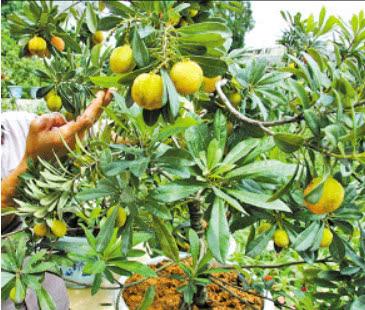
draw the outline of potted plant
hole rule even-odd
[[[269,276],[262,281],[252,270],[279,269],[280,264],[246,264],[266,250],[271,240],[277,253],[295,252],[298,259],[288,264],[310,264],[322,266],[313,281],[320,285],[313,295],[324,308],[336,298],[338,307],[356,308],[363,303],[364,245],[359,236],[364,237],[362,205],[364,195],[363,182],[364,72],[363,29],[365,24],[363,14],[354,15],[351,26],[322,10],[318,18],[285,17],[296,27],[285,44],[307,37],[306,50],[294,56],[290,47],[281,64],[272,64],[246,56],[246,51],[231,49],[232,31],[222,19],[216,16],[217,8],[236,11],[243,7],[234,2],[226,7],[216,2],[153,1],[129,3],[110,1],[106,15],[98,14],[94,3],[87,2],[85,15],[69,8],[78,23],[77,30],[64,29],[59,25],[68,18],[54,3],[31,4],[24,12],[38,21],[39,27],[20,24],[21,12],[11,19],[16,34],[22,29],[25,56],[31,54],[45,58],[45,69],[38,72],[47,84],[37,91],[37,95],[65,110],[71,118],[77,117],[92,97],[95,89],[115,87],[113,104],[104,108],[104,127],[95,135],[77,142],[65,157],[47,161],[41,158],[28,165],[29,169],[21,178],[14,207],[4,211],[21,217],[24,222],[23,236],[19,242],[19,232],[4,236],[8,240],[3,267],[6,276],[2,293],[21,306],[26,288],[34,288],[42,309],[55,309],[55,305],[40,283],[45,272],[66,276],[61,267],[77,264],[88,280],[67,279],[77,286],[89,288],[92,296],[101,290],[114,291],[116,308],[126,305],[131,309],[165,308],[188,309],[222,307],[268,309],[268,301],[284,307],[279,299],[268,294],[273,284]],[[241,229],[249,230],[242,261],[228,255],[231,235]],[[331,42],[323,39],[332,31],[340,32],[342,40]],[[101,31],[109,31],[107,38],[115,36],[115,46],[108,40],[103,44],[104,35]],[[326,42],[329,48],[325,51],[316,48]],[[35,264],[24,264],[24,256]],[[22,246],[12,247],[12,242],[18,242]],[[358,237],[350,238],[355,230]]]

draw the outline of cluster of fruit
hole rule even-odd
[[[221,79],[221,76],[209,77],[203,76],[203,71],[199,65],[195,62],[190,60],[183,60],[173,65],[170,72],[170,77],[174,84],[177,91],[182,95],[190,95],[196,93],[202,87],[205,92],[210,93],[214,92],[216,83]],[[152,71],[148,73],[143,73],[137,76],[133,83],[131,92],[133,100],[141,107],[148,110],[153,110],[160,109],[162,105],[163,89],[163,79],[159,74]],[[111,71],[115,73],[126,73],[132,70],[135,66],[132,48],[127,44],[123,45],[123,46],[115,48],[111,54],[109,63]]]
[[[323,184],[322,193],[319,199],[316,203],[311,203],[304,199],[305,206],[309,209],[309,211],[315,214],[326,214],[334,211],[340,207],[343,201],[344,197],[344,190],[342,186],[338,181],[331,177],[329,177]],[[273,238],[275,245],[280,248],[284,248],[288,247],[290,242],[288,234],[284,229],[280,228],[275,231]],[[330,229],[326,227],[323,231],[322,238],[320,243],[320,247],[329,247],[333,239],[333,235]],[[322,182],[322,178],[314,178],[304,191],[304,197],[308,194]],[[260,224],[257,231],[259,234],[263,233],[271,228],[271,224],[266,222]]]
[[[51,55],[49,48],[49,44],[53,46],[56,49],[61,52],[65,49],[65,43],[63,39],[57,36],[52,36],[49,43],[43,38],[38,36],[35,36],[31,39],[30,39],[27,45],[28,50],[31,55],[36,55],[42,58],[47,57],[48,59]]]
[[[60,238],[66,235],[67,231],[67,226],[65,222],[60,220],[55,219],[51,221],[50,225],[50,229],[53,236]],[[33,231],[34,235],[41,238],[46,236],[49,232],[48,225],[44,222],[39,222],[41,223],[36,223],[33,227]],[[118,211],[116,221],[116,227],[120,228],[124,226],[127,218],[127,213],[124,208],[120,207],[118,207]],[[112,207],[108,209],[107,213],[107,217],[111,216],[115,207]]]

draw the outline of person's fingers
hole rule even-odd
[[[36,133],[40,131],[48,129],[50,125],[52,122],[53,116],[52,118],[51,114],[45,114],[33,120],[30,125],[30,133]]]
[[[52,114],[52,120],[51,118],[52,126],[51,126],[52,128],[56,127],[60,127],[66,124],[67,122],[64,116],[60,113],[57,112]]]

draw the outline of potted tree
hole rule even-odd
[[[11,19],[15,33],[21,32],[26,43],[23,53],[52,58],[45,61],[46,69],[37,73],[49,84],[38,90],[37,94],[72,118],[80,114],[96,88],[115,87],[113,104],[105,108],[103,129],[84,141],[79,140],[67,156],[50,162],[40,159],[31,163],[19,186],[14,207],[4,212],[17,214],[25,221],[23,232],[8,234],[2,268],[5,277],[2,295],[20,305],[24,302],[26,288],[34,288],[42,309],[55,309],[55,305],[41,284],[45,272],[61,275],[60,266],[79,264],[90,282],[70,279],[74,284],[90,288],[91,295],[103,290],[115,291],[117,309],[124,307],[146,309],[162,308],[187,309],[223,307],[269,309],[269,301],[281,306],[278,299],[267,294],[272,279],[266,277],[264,285],[248,271],[254,268],[275,268],[276,265],[249,265],[228,259],[230,234],[241,229],[251,230],[244,250],[247,257],[255,257],[266,250],[271,239],[277,252],[296,251],[303,259],[292,264],[329,264],[318,275],[318,283],[333,290],[319,290],[315,295],[324,308],[336,297],[339,307],[355,308],[363,304],[364,243],[350,237],[354,229],[364,237],[362,212],[364,156],[363,150],[364,60],[364,15],[354,15],[351,26],[321,10],[318,20],[312,16],[307,19],[286,17],[296,31],[291,31],[285,45],[309,37],[305,51],[293,54],[291,47],[279,66],[249,58],[243,49],[231,49],[232,31],[216,13],[222,14],[221,3],[207,1],[193,2],[158,1],[125,3],[112,1],[105,3],[109,12],[98,14],[93,2],[86,3],[85,14],[69,8],[77,22],[77,30],[64,29],[59,25],[69,17],[52,2],[25,6],[23,13],[37,21],[37,28],[19,22],[22,13]],[[324,36],[334,30],[341,32],[340,39],[326,43],[333,48],[320,49]],[[224,9],[235,11],[245,7],[233,2]],[[74,239],[60,239],[66,235],[83,237],[81,243]],[[138,259],[147,254],[157,260],[148,261]],[[102,31],[108,31],[105,43]]]

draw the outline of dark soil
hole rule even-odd
[[[183,300],[182,296],[176,289],[184,284],[184,281],[175,278],[170,276],[177,275],[183,276],[184,274],[180,267],[172,265],[159,272],[157,278],[151,278],[137,285],[125,289],[123,293],[123,297],[130,310],[137,309],[144,297],[145,292],[150,285],[155,285],[156,293],[154,301],[148,310],[178,310]],[[231,291],[241,298],[248,302],[250,306],[246,306],[239,299],[214,284],[207,285],[208,293],[208,301],[209,309],[219,310],[232,309],[263,309],[263,301],[261,298],[246,292],[243,292],[238,289],[226,286]],[[237,272],[215,273],[214,276],[219,278],[226,282],[237,285]],[[142,279],[143,277],[139,275],[134,275],[127,280],[126,283],[134,282]],[[157,269],[163,266],[164,262],[155,265],[151,265],[151,269]],[[196,306],[192,309],[198,309]]]

